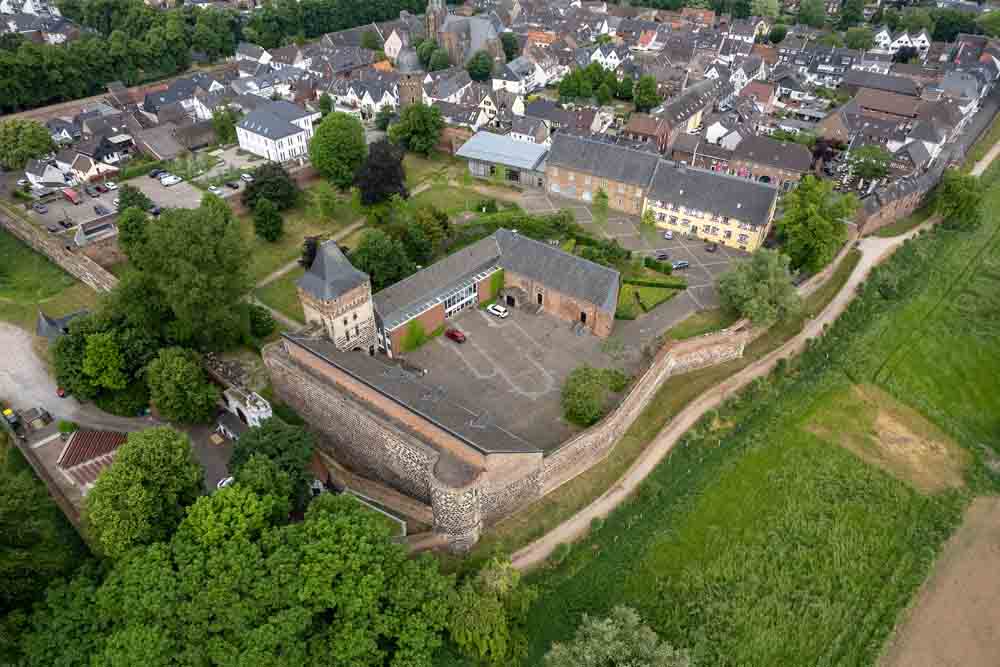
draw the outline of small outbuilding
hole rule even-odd
[[[470,173],[479,178],[495,178],[499,170],[506,182],[531,188],[544,188],[544,180],[545,158],[549,149],[544,145],[520,141],[509,136],[480,131],[461,146],[456,155],[467,160]]]

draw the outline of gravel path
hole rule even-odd
[[[981,160],[976,163],[970,173],[974,176],[980,176],[1000,153],[1000,143],[998,143],[993,146]]]
[[[793,356],[801,351],[809,339],[821,335],[824,326],[833,322],[846,308],[855,295],[857,286],[866,278],[871,269],[885,258],[907,239],[928,226],[929,222],[901,236],[888,238],[871,237],[861,240],[858,246],[862,254],[860,261],[842,289],[817,317],[807,322],[802,331],[776,350],[748,366],[693,400],[667,424],[620,479],[609,489],[585,508],[534,542],[514,553],[512,559],[514,566],[522,570],[529,569],[543,562],[559,544],[572,542],[584,535],[595,518],[603,518],[629,497],[670,451],[684,433],[692,427],[706,411],[713,409],[753,380],[769,373],[779,359]]]

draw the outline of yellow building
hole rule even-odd
[[[661,160],[657,166],[643,208],[652,212],[655,224],[662,229],[693,236],[749,252],[756,250],[766,238],[775,212],[778,190],[772,185],[714,171],[692,168],[676,162]]]

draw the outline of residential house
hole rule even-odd
[[[546,178],[549,193],[586,202],[592,202],[595,194],[601,189],[608,195],[610,208],[634,215],[641,214],[646,191],[656,166],[657,154],[616,146],[582,137],[560,133],[555,135],[546,162]]]
[[[673,232],[693,235],[706,241],[719,243],[729,247],[749,252],[755,251],[767,237],[774,216],[779,190],[772,185],[714,171],[696,168],[665,160],[659,160],[648,191],[644,210],[652,210],[656,226]]]
[[[653,111],[653,115],[664,118],[668,122],[670,137],[669,142],[680,133],[698,133],[702,125],[703,116],[714,108],[721,94],[729,87],[719,79],[706,79],[688,87],[682,94]]]
[[[845,73],[839,88],[851,95],[856,94],[862,88],[889,92],[894,94],[915,97],[920,97],[920,89],[914,81],[908,78],[859,70],[855,69]]]
[[[34,189],[44,189],[61,188],[67,185],[65,176],[55,163],[50,161],[33,159],[28,162],[25,168],[25,176]]]
[[[317,112],[312,112],[282,100],[268,103],[259,107],[242,118],[237,125],[237,138],[242,149],[275,162],[281,162],[305,156],[308,150],[308,144],[313,135],[313,123],[318,121],[321,115]]]
[[[46,121],[45,125],[48,130],[54,142],[61,145],[70,144],[81,138],[81,129],[79,125],[71,121],[60,118],[53,118]]]
[[[673,161],[690,166],[724,173],[728,173],[730,162],[733,156],[733,151],[725,146],[712,143],[697,135],[684,134],[679,136],[671,147],[670,157]]]
[[[513,139],[521,141],[543,145],[547,147],[551,146],[551,134],[548,126],[542,119],[525,116],[514,116],[513,118],[509,136]]]
[[[81,248],[95,243],[115,237],[118,233],[118,228],[111,220],[106,217],[105,218],[94,220],[80,224],[76,229],[74,240],[77,246]]]
[[[773,112],[777,98],[777,88],[772,84],[760,81],[753,81],[740,91],[739,96],[750,99],[755,103],[758,113],[769,115]]]
[[[763,136],[748,136],[741,141],[734,151],[733,159],[729,169],[738,176],[775,185],[783,190],[789,189],[811,170],[812,162],[812,154],[805,146],[795,143],[785,143]]]
[[[544,71],[531,59],[522,55],[503,66],[492,78],[492,85],[494,90],[503,89],[515,94],[526,95],[544,86],[547,82]]]
[[[473,82],[464,67],[453,67],[447,69],[427,73],[424,78],[424,97],[425,103],[437,101],[449,102],[457,104],[461,102],[462,95]]]
[[[551,101],[541,98],[532,101],[525,106],[524,116],[540,119],[546,122],[551,130],[567,129],[583,133],[599,132],[601,128],[601,123],[597,113],[593,109],[580,108],[569,110],[563,108]]]
[[[665,118],[642,113],[634,112],[621,132],[624,136],[634,141],[651,144],[660,152],[665,152],[669,143],[670,133],[670,126]]]

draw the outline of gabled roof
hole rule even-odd
[[[750,136],[743,139],[734,150],[734,157],[756,163],[793,171],[804,172],[809,171],[812,161],[812,154],[806,147],[796,143],[785,143],[763,136]]]
[[[546,155],[547,149],[542,145],[515,140],[505,135],[501,135],[480,131],[469,140],[457,151],[456,156],[468,159],[473,159],[526,170],[537,170]]]
[[[333,300],[347,292],[368,282],[369,276],[354,267],[340,249],[335,241],[330,240],[323,243],[317,248],[316,256],[311,266],[297,282],[298,287],[320,300]]]
[[[860,87],[884,91],[914,97],[919,96],[919,89],[916,83],[908,78],[858,70],[851,70],[844,75],[842,82],[843,86]]]
[[[648,186],[656,167],[657,155],[612,145],[581,137],[558,133],[554,137],[547,161],[548,166],[567,168],[614,181],[632,184],[644,188]]]
[[[740,220],[756,226],[761,226],[769,223],[772,207],[779,193],[775,186],[719,172],[689,167],[672,161],[660,160],[648,196],[653,199]]]
[[[57,465],[79,485],[84,487],[93,484],[102,470],[110,466],[118,450],[127,441],[127,435],[122,432],[81,429],[71,435],[57,461]]]
[[[275,140],[296,134],[305,130],[291,122],[312,115],[309,111],[283,100],[269,102],[266,106],[259,107],[240,120],[237,126],[252,133]]]

